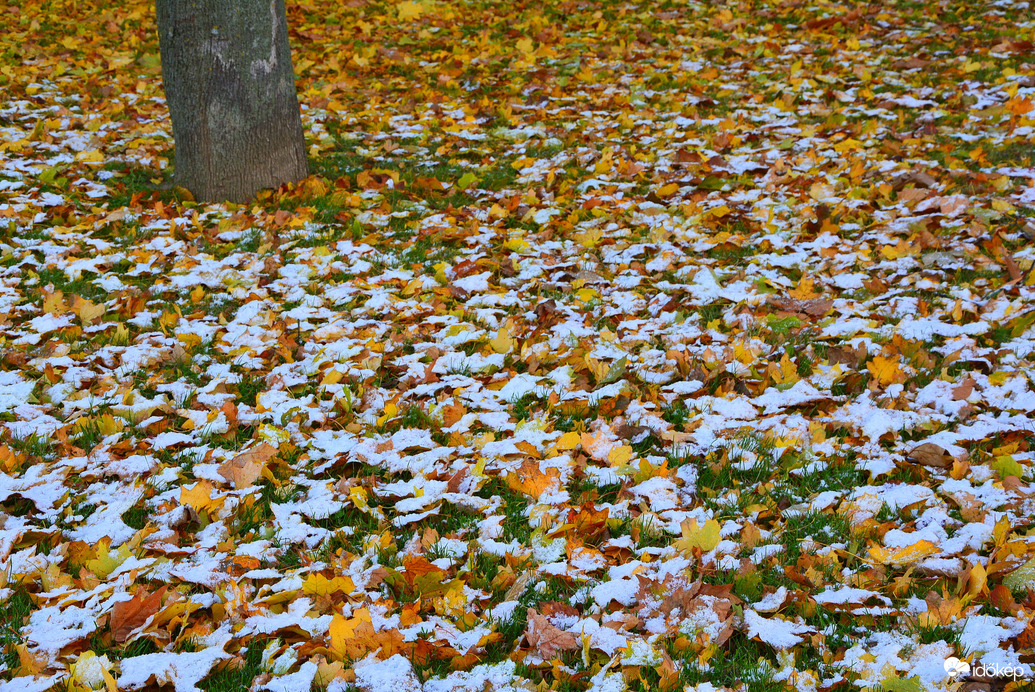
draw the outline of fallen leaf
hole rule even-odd
[[[579,648],[578,640],[572,633],[563,631],[554,626],[541,614],[535,608],[527,608],[527,623],[525,631],[525,636],[530,645],[544,660],[553,660],[560,652],[574,650]]]
[[[121,601],[113,605],[110,624],[115,642],[122,643],[126,641],[131,632],[143,625],[146,621],[160,610],[162,599],[169,587],[165,585],[150,594],[146,589],[141,589],[128,601]]]
[[[251,487],[262,473],[270,459],[277,455],[277,449],[268,443],[261,443],[255,447],[240,453],[219,466],[217,470],[218,474],[232,484],[235,489],[242,489]]]
[[[913,448],[906,456],[907,460],[926,466],[940,468],[946,468],[951,467],[955,459],[945,448],[933,443],[924,443]]]
[[[868,551],[871,559],[881,564],[901,566],[915,563],[938,552],[938,547],[930,541],[920,540],[915,543],[901,548],[889,548],[882,546],[871,546]]]

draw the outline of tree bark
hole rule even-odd
[[[188,189],[198,201],[248,202],[257,191],[302,179],[308,174],[304,141],[288,38],[284,0],[156,0],[157,19],[163,82],[175,139],[175,183]]]

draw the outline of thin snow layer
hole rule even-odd
[[[159,685],[172,684],[175,692],[196,692],[200,689],[197,684],[206,677],[214,665],[219,661],[231,657],[220,648],[213,647],[194,652],[169,653],[165,652],[150,654],[124,659],[121,663],[121,673],[118,679],[120,689],[134,690],[144,688],[153,682]]]
[[[817,631],[815,629],[802,623],[797,623],[775,617],[771,618],[764,617],[753,610],[749,609],[744,611],[744,618],[748,629],[747,633],[750,638],[756,638],[778,649],[785,649],[795,646],[804,640],[803,635]]]
[[[399,653],[385,660],[361,666],[357,665],[355,672],[356,687],[362,692],[416,692],[422,689],[421,684],[417,678],[409,659]]]

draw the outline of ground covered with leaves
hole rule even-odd
[[[749,690],[1020,690],[1031,683],[1035,629],[1035,382],[1035,154],[1035,24],[1029,2],[811,3],[375,1],[288,2],[313,177],[244,206],[198,205],[176,183],[150,2],[30,1],[0,7],[0,677],[0,690],[98,689],[253,690]]]

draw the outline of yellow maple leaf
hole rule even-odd
[[[100,689],[95,683],[103,683],[103,688],[108,692],[117,692],[117,685],[112,673],[112,665],[107,656],[98,656],[93,650],[88,650],[81,653],[75,662],[70,666],[69,673],[72,682],[76,684],[75,689],[83,689],[83,685],[89,689]],[[96,680],[99,673],[101,680]]]
[[[209,481],[202,479],[189,488],[181,487],[180,496],[180,505],[190,505],[196,511],[200,513],[213,509],[222,504],[222,498],[212,498],[212,491],[214,487]]]
[[[329,635],[330,641],[329,652],[339,661],[347,658],[349,653],[349,646],[357,637],[357,632],[364,623],[370,624],[372,622],[369,613],[366,609],[359,609],[352,618],[347,618],[339,613],[335,613],[329,626]]]
[[[131,555],[127,546],[121,546],[117,551],[110,551],[110,538],[104,538],[98,543],[97,550],[97,558],[89,560],[84,565],[90,572],[103,579],[113,572],[127,560]]]
[[[463,617],[469,606],[468,598],[464,590],[465,581],[458,579],[454,579],[449,585],[445,592],[440,596],[434,597],[431,602],[435,612],[442,616],[453,618]]]
[[[970,571],[967,586],[967,592],[970,597],[976,597],[987,589],[987,572],[981,563],[975,563]]]
[[[423,6],[419,2],[405,1],[396,5],[398,16],[400,20],[415,19],[421,16],[424,10]]]
[[[367,489],[361,486],[354,486],[349,489],[349,496],[354,506],[364,512],[370,513],[372,510],[367,499]]]
[[[802,301],[815,299],[822,294],[814,289],[815,283],[813,277],[802,276],[800,279],[796,288],[789,291],[788,294],[793,299]]]
[[[351,593],[355,587],[354,582],[348,576],[338,576],[330,578],[318,573],[310,575],[303,583],[302,590],[304,594],[317,596],[328,596],[338,592],[345,594]]]
[[[634,455],[634,451],[630,445],[625,444],[612,448],[608,453],[608,464],[613,468],[624,466],[631,460]]]
[[[714,549],[721,541],[720,526],[717,520],[711,518],[700,527],[695,520],[687,518],[680,523],[682,538],[673,542],[673,546],[678,550],[685,551],[691,551],[694,547],[698,548],[703,552],[708,552]]]
[[[921,540],[913,544],[902,548],[891,548],[875,545],[869,548],[869,554],[872,561],[887,565],[909,565],[937,553],[939,549],[932,541]]]
[[[534,43],[531,39],[526,37],[516,42],[515,47],[521,52],[525,54],[531,54],[534,50]]]
[[[599,244],[603,237],[603,228],[595,227],[574,235],[575,240],[584,247],[591,249],[595,248]]]
[[[912,246],[904,240],[900,240],[896,246],[882,246],[880,250],[881,255],[886,259],[893,260],[910,255],[913,251],[913,246]]]
[[[512,238],[507,240],[504,244],[505,249],[509,250],[518,254],[527,254],[531,252],[531,247],[525,239],[521,238]]]
[[[679,183],[674,182],[661,186],[656,192],[657,197],[662,198],[670,196],[676,193],[679,189]]]
[[[773,363],[768,363],[768,368],[769,374],[775,383],[779,385],[795,383],[800,379],[798,375],[797,366],[789,357],[786,353],[784,353],[779,364]]]
[[[900,372],[899,364],[897,360],[878,355],[874,359],[867,363],[867,369],[878,383],[882,386],[886,386],[892,383],[896,378]]]
[[[822,182],[816,182],[810,187],[809,194],[814,200],[822,202],[831,198],[834,197],[835,191],[832,185]]]
[[[59,315],[63,313],[67,308],[64,302],[64,294],[60,291],[54,291],[53,293],[45,294],[43,302],[43,311],[48,314]]]
[[[581,440],[580,434],[573,431],[564,433],[556,442],[555,445],[556,450],[561,451],[567,451],[573,449],[580,444]]]
[[[516,340],[512,338],[508,327],[504,326],[499,329],[497,336],[489,340],[489,344],[493,351],[498,354],[507,354],[514,350],[516,346]]]
[[[76,154],[75,159],[80,162],[87,163],[99,163],[104,161],[104,156],[102,152],[98,150],[89,150],[91,151],[86,151]]]
[[[76,295],[73,300],[72,309],[84,326],[92,323],[104,315],[106,311],[104,304],[96,304],[89,300]]]

